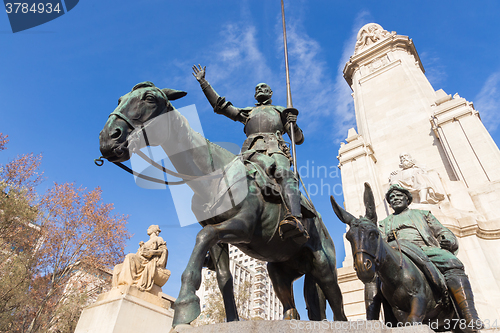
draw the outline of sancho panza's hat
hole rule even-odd
[[[390,194],[394,191],[397,190],[403,193],[407,196],[408,200],[408,204],[409,206],[412,202],[413,198],[411,193],[405,188],[404,188],[398,184],[392,184],[389,188],[385,196],[386,199],[388,203],[390,202],[389,199]]]

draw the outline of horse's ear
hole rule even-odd
[[[377,222],[377,217],[374,198],[372,190],[369,184],[370,183],[365,182],[364,184],[365,188],[364,193],[364,203],[366,211],[365,213],[365,217],[375,223]]]
[[[332,207],[337,216],[342,222],[347,224],[350,225],[355,219],[355,217],[346,211],[337,204],[333,196],[330,196]]]
[[[161,89],[165,94],[167,96],[168,100],[175,100],[183,97],[188,93],[183,91],[166,88],[162,89]]]

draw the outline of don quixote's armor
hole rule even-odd
[[[310,238],[300,220],[302,219],[298,179],[290,169],[291,161],[290,149],[282,136],[290,129],[291,123],[287,118],[284,107],[272,105],[272,92],[267,84],[257,84],[255,96],[257,102],[254,107],[240,108],[235,107],[223,97],[219,96],[208,82],[204,79],[204,69],[195,70],[195,76],[199,82],[205,95],[217,114],[221,114],[233,120],[245,124],[244,131],[247,137],[242,147],[243,159],[257,164],[265,170],[269,176],[277,181],[281,188],[281,193],[287,212],[279,227],[280,234],[283,239],[292,238],[296,241],[302,242]],[[294,125],[295,144],[303,144],[304,138],[302,131],[298,126]]]

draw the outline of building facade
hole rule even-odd
[[[356,114],[357,130],[349,130],[346,142],[341,144],[338,158],[341,172],[346,210],[356,216],[364,215],[363,192],[365,181],[371,185],[375,197],[378,219],[382,219],[391,214],[391,209],[384,196],[390,184],[390,177],[405,171],[400,167],[400,155],[411,155],[431,186],[435,199],[427,200],[424,193],[413,195],[416,199],[409,208],[430,210],[440,222],[454,232],[459,240],[459,258],[464,264],[470,279],[475,297],[475,304],[481,318],[491,321],[500,320],[500,269],[497,263],[500,256],[500,184],[500,151],[481,121],[479,112],[474,109],[473,103],[456,94],[450,95],[440,89],[436,90],[429,82],[414,44],[410,38],[386,31],[379,24],[371,23],[366,25],[359,31],[354,52],[344,69],[344,77],[352,89]],[[363,285],[354,272],[350,244],[345,240],[346,257],[339,271],[339,281],[343,292],[346,313],[350,319],[365,319]]]
[[[238,310],[241,320],[253,320],[257,319],[268,320],[280,320],[283,316],[283,307],[275,293],[270,279],[267,270],[265,262],[255,259],[245,254],[234,246],[229,245],[230,266],[230,270],[233,277],[234,290],[238,290],[241,287],[248,288],[249,296],[247,301],[242,304]],[[205,268],[202,271],[202,283],[200,289],[196,292],[199,298],[202,312],[206,308],[208,303],[213,299],[212,295],[213,291],[209,288],[205,288],[205,281],[216,273]]]

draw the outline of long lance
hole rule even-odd
[[[289,70],[288,54],[287,45],[286,26],[285,21],[284,2],[281,0],[282,19],[283,29],[284,50],[285,58],[286,79],[287,97],[287,108],[284,110],[285,114],[291,113],[298,116],[298,110],[293,107],[291,92]],[[293,167],[295,175],[298,177],[297,161],[296,156],[295,133],[294,135],[295,122],[291,122],[289,126],[288,133],[291,140],[292,154]]]

